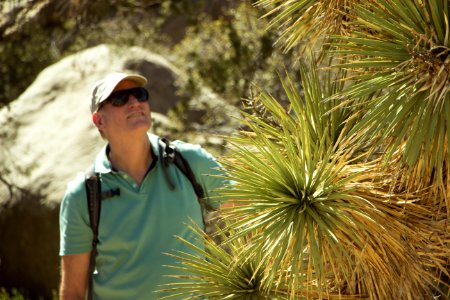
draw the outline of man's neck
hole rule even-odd
[[[116,169],[124,172],[131,176],[138,184],[141,184],[153,159],[150,142],[147,135],[140,138],[117,141],[110,141],[110,149],[109,158],[114,169]]]

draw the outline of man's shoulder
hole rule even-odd
[[[84,195],[85,191],[85,185],[86,171],[84,172],[78,172],[73,179],[68,182],[66,190],[66,196],[70,195],[73,196],[79,196],[77,197]]]
[[[169,138],[165,138],[174,146],[175,146],[176,150],[183,155],[192,156],[194,157],[197,156],[201,157],[205,155],[206,151],[205,150],[201,145],[197,144],[190,143],[179,139],[171,140]],[[150,142],[151,140],[152,145],[156,146],[159,145],[159,142],[163,137],[156,135],[153,134],[149,134]]]
[[[176,148],[179,152],[191,152],[195,153],[205,151],[201,145],[187,142],[180,140],[174,140],[172,143]]]

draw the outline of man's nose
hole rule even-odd
[[[140,103],[135,96],[131,94],[128,99],[128,100],[127,104],[130,105],[135,105]]]

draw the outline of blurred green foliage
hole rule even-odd
[[[105,43],[123,46],[139,46],[163,55],[188,74],[188,82],[182,89],[194,97],[201,86],[206,86],[233,104],[237,104],[242,98],[249,98],[252,83],[256,82],[283,101],[283,93],[278,91],[276,73],[285,71],[276,69],[284,65],[288,70],[296,63],[288,60],[293,56],[283,55],[280,50],[273,47],[276,37],[274,32],[265,31],[266,21],[259,19],[260,13],[251,3],[236,0],[208,1],[179,0],[155,1],[133,0],[79,1],[80,5],[72,7],[56,0],[27,2],[12,9],[6,15],[12,19],[14,15],[17,24],[0,25],[1,42],[0,47],[0,76],[2,83],[0,87],[0,108],[17,98],[34,80],[41,70],[68,55],[99,44]],[[33,2],[49,2],[36,14],[37,7]],[[26,19],[24,15],[32,15],[36,13],[33,18]],[[5,4],[0,4],[0,11],[5,10]]]
[[[0,287],[0,299],[3,300],[26,300],[30,299],[29,297],[25,296],[25,293],[23,293],[17,289],[15,288],[11,289],[11,292],[6,289],[2,287],[1,289]],[[53,290],[52,295],[52,300],[56,300],[58,299],[57,292]],[[40,300],[45,299],[42,297],[37,297],[39,298],[34,298],[34,300]]]
[[[24,296],[16,289],[13,289],[10,294],[5,288],[0,288],[0,299],[5,300],[9,300],[7,299],[14,300],[25,300]]]
[[[0,107],[15,99],[32,81],[38,72],[56,60],[59,56],[51,49],[56,45],[50,41],[56,38],[55,33],[49,33],[44,24],[35,24],[31,22],[20,27],[20,29],[10,34],[2,32],[0,47],[0,76],[1,80],[0,91]]]
[[[201,23],[188,29],[186,36],[175,48],[178,59],[178,65],[182,65],[189,76],[189,84],[187,88],[195,95],[200,86],[207,85],[215,92],[232,101],[246,93],[257,74],[267,62],[272,52],[271,37],[269,33],[264,32],[263,28],[257,24],[257,17],[248,4],[242,4],[236,8],[229,10],[227,14],[216,20]]]

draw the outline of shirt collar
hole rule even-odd
[[[116,172],[112,167],[111,163],[108,157],[109,151],[110,153],[110,147],[108,143],[107,145],[103,146],[100,152],[97,154],[94,165],[94,171],[98,173],[107,173]],[[159,137],[153,134],[148,134],[148,135],[152,149],[152,152],[154,156],[154,161],[156,161],[158,156],[159,156],[159,150],[158,143]]]

